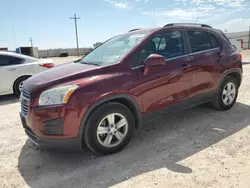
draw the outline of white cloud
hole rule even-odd
[[[116,7],[120,8],[125,9],[131,8],[131,4],[127,1],[123,1],[111,0],[105,0],[110,3]]]
[[[146,3],[150,0],[105,0],[105,1],[110,3],[114,6],[118,8],[127,9],[132,8],[135,3]]]
[[[174,0],[176,4],[182,4],[186,6],[179,7],[175,8],[166,8],[164,9],[160,8],[156,8],[153,10],[142,10],[140,14],[150,16],[154,19],[155,24],[161,26],[167,23],[171,22],[191,22],[206,23],[212,25],[212,26],[218,23],[227,21],[233,16],[237,17],[244,11],[248,11],[249,3],[244,0]]]
[[[156,16],[161,16],[171,18],[177,18],[185,20],[189,20],[198,16],[205,16],[209,14],[205,13],[205,12],[201,14],[199,11],[193,10],[189,9],[191,10],[180,9],[168,10],[158,9],[154,11],[145,11],[141,13],[144,15],[150,15],[158,17]]]
[[[238,6],[236,7],[244,6],[244,5],[246,1],[244,0],[190,0],[190,4],[194,4],[198,5],[203,4],[207,4],[212,3],[216,5],[221,5],[231,7],[233,7]],[[188,0],[174,0],[177,1],[181,1],[185,2]]]
[[[250,22],[250,17],[249,19],[247,18],[238,18],[231,20],[222,24],[215,25],[214,27],[222,30],[227,30],[227,32],[232,32],[243,31],[247,31],[249,30]]]
[[[193,21],[197,19],[197,17],[204,20],[207,18],[211,16],[215,16],[215,14],[217,15],[222,12],[226,10],[222,9],[216,9],[217,8],[211,5],[207,5],[209,6],[202,6],[195,8],[184,8],[186,9],[177,8],[172,10],[166,9],[156,9],[153,11],[144,11],[140,14],[153,16],[157,18],[158,17],[165,17],[166,19],[179,20],[193,20]],[[214,11],[216,10],[216,14]]]
[[[217,6],[232,7],[237,8],[242,7],[246,7],[246,5],[247,1],[245,0],[173,0],[178,3],[182,3],[184,5],[193,5],[191,6],[195,5],[197,6],[204,5],[212,5]]]

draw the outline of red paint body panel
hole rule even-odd
[[[113,96],[120,95],[124,95],[128,96],[134,101],[139,110],[139,115],[142,116],[154,111],[159,110],[171,105],[210,91],[216,90],[221,79],[225,73],[231,70],[242,71],[242,67],[240,59],[232,48],[227,46],[225,38],[219,38],[222,46],[221,49],[216,49],[205,52],[193,54],[187,54],[180,57],[167,60],[165,65],[157,65],[149,67],[147,74],[143,76],[144,67],[132,68],[130,66],[133,61],[133,57],[151,37],[155,34],[173,30],[173,26],[168,28],[160,28],[151,30],[144,40],[130,51],[122,60],[113,65],[105,67],[101,67],[76,63],[71,63],[52,68],[29,79],[25,82],[24,87],[31,95],[31,102],[28,114],[26,118],[27,124],[38,137],[45,138],[53,138],[57,139],[78,137],[81,132],[82,121],[92,107],[100,101]],[[72,95],[66,105],[37,107],[40,93],[50,88],[68,84],[77,84],[79,87]],[[63,134],[60,136],[54,136],[45,134],[44,129],[44,122],[59,118],[64,118],[63,129]],[[209,29],[205,29],[217,35],[219,34]],[[183,27],[174,27],[174,29],[183,29]],[[140,33],[139,30],[134,33]]]
[[[166,64],[161,66],[157,66],[150,68],[149,72],[146,76],[142,75],[140,69],[135,70],[137,73],[140,84],[139,85],[140,95],[142,98],[144,110],[143,113],[147,113],[159,109],[164,108],[165,106],[179,102],[179,101],[189,97],[191,82],[192,74],[187,71],[182,71],[181,68],[182,64],[188,63],[190,58],[187,56],[182,58],[171,60],[169,60]]]

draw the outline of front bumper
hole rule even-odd
[[[68,115],[67,117],[59,117],[57,116],[59,115],[51,116],[50,110],[54,109],[53,110],[53,115],[55,114],[55,109],[51,108],[50,109],[40,109],[36,111],[29,111],[29,112],[28,116],[23,116],[20,112],[20,116],[23,127],[24,128],[27,135],[32,141],[34,143],[38,146],[42,148],[55,149],[64,150],[77,151],[82,149],[82,137],[74,131],[71,130],[75,128],[70,124],[68,123],[69,119]],[[46,124],[50,126],[51,121],[52,122],[56,124],[53,124],[57,127],[63,127],[63,130],[58,131],[62,134],[56,135],[58,134],[52,135],[54,134],[47,134],[45,128]],[[59,118],[59,121],[55,120],[53,120],[57,118]],[[71,129],[69,129],[70,127],[71,125]],[[75,132],[75,134],[71,134],[74,133]],[[66,119],[67,121],[64,120]]]
[[[73,151],[77,151],[82,150],[80,142],[82,141],[77,138],[79,137],[68,139],[51,139],[41,138],[37,136],[30,130],[26,128],[25,131],[25,132],[32,142],[38,146],[42,148],[51,149],[62,150]]]

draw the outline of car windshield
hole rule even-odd
[[[116,63],[127,53],[136,45],[141,42],[141,41],[147,33],[141,33],[139,34],[126,34],[117,36],[112,38],[94,50],[86,56],[76,62],[76,63],[93,64],[99,66],[106,66],[111,65]]]

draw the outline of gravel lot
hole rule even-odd
[[[230,111],[224,112],[219,112],[204,106],[158,118],[148,123],[139,131],[134,136],[131,142],[125,150],[117,154],[101,157],[95,155],[88,151],[73,153],[52,152],[40,149],[33,145],[27,138],[22,128],[19,118],[19,111],[20,105],[17,98],[11,96],[6,96],[0,97],[0,175],[1,187],[79,187],[114,187],[118,188],[139,187],[145,188],[158,187],[177,187],[184,188],[188,187],[197,188],[211,187],[226,188],[231,187],[250,188],[250,143],[250,93],[247,91],[250,86],[250,64],[246,63],[250,60],[250,51],[243,53],[245,62],[244,67],[244,78],[236,105]],[[63,61],[66,62],[76,58],[74,57],[66,58],[54,58],[55,62]]]

